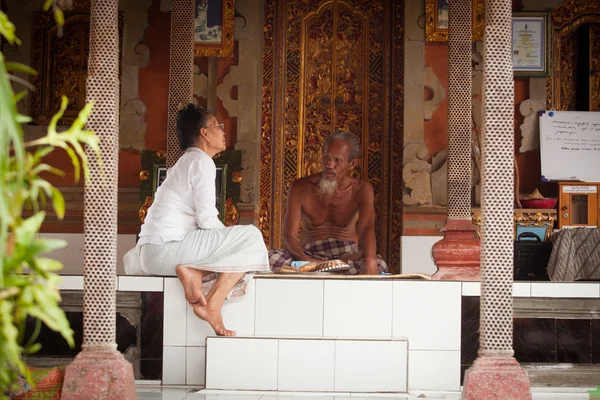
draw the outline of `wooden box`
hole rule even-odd
[[[575,182],[559,182],[559,229],[577,227],[598,227],[598,197],[599,183]]]

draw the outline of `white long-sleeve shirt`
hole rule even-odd
[[[156,192],[153,203],[148,210],[137,245],[138,249],[145,243],[160,244],[170,241],[182,240],[186,233],[198,229],[204,229],[223,228],[224,226],[218,217],[215,188],[216,169],[213,159],[201,150],[195,147],[189,147],[173,167],[168,170],[166,178]]]

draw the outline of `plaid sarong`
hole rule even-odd
[[[343,241],[330,238],[331,239],[313,241],[303,246],[304,254],[308,257],[323,260],[332,260],[339,259],[340,256],[346,253],[359,252],[358,245],[353,241]],[[272,271],[277,273],[280,268],[284,266],[290,266],[294,260],[292,256],[287,250],[279,249],[273,249],[269,251],[269,263]],[[351,268],[344,274],[349,274],[354,275],[359,273],[365,262],[364,258],[357,261],[346,261]],[[377,265],[380,273],[388,271],[387,265],[381,256],[377,255]]]

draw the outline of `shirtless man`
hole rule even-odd
[[[323,149],[322,172],[298,179],[292,183],[289,190],[283,232],[284,250],[273,250],[269,252],[270,263],[274,272],[283,266],[290,265],[292,261],[318,261],[337,259],[347,262],[351,267],[350,273],[375,274],[387,271],[386,263],[376,254],[376,241],[374,227],[375,214],[373,189],[370,183],[351,177],[350,172],[357,167],[360,151],[360,145],[357,137],[349,132],[336,131],[327,138]],[[298,238],[301,220],[303,229],[301,237]]]

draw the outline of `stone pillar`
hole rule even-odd
[[[479,351],[474,365],[466,372],[462,398],[470,400],[500,399],[504,400],[531,399],[528,376],[513,356],[513,303],[512,294],[513,272],[513,206],[514,98],[511,46],[511,29],[512,5],[510,0],[486,0],[485,7],[483,121],[482,162],[482,191],[481,212],[482,220],[481,243],[481,307]]]
[[[174,165],[182,153],[179,146],[176,131],[176,119],[179,108],[193,102],[194,40],[194,8],[195,2],[190,0],[172,0],[171,19],[169,88],[168,111],[167,142],[167,167]]]
[[[61,399],[78,400],[87,398],[123,400],[136,398],[133,368],[116,349],[115,337],[116,319],[117,200],[118,186],[119,114],[119,71],[118,0],[91,0],[90,39],[87,85],[87,101],[95,103],[86,128],[92,130],[99,136],[102,165],[98,164],[95,153],[89,153],[90,180],[85,183],[84,192],[84,332],[82,351],[67,368]]]
[[[444,238],[433,246],[432,254],[438,270],[432,278],[443,280],[479,280],[479,241],[476,235],[476,228],[471,221],[471,130],[472,44],[471,34],[472,12],[471,0],[449,0],[448,7],[449,12],[448,43],[449,47],[448,120],[448,215],[445,227],[443,228]]]

